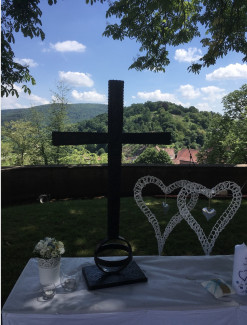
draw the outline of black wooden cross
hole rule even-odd
[[[66,145],[99,144],[108,143],[108,228],[108,239],[116,239],[119,235],[119,223],[120,201],[121,170],[122,143],[137,144],[169,144],[171,139],[170,133],[122,133],[123,125],[123,102],[124,82],[117,80],[110,80],[108,84],[108,133],[72,132],[52,132],[53,145]]]

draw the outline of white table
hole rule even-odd
[[[201,286],[201,282],[214,278],[221,278],[231,285],[233,262],[233,256],[184,256],[178,257],[156,256],[133,257],[148,278],[148,282],[90,291],[88,291],[83,276],[77,290],[72,293],[66,293],[58,286],[56,295],[51,301],[41,302],[39,298],[40,293],[38,268],[36,259],[30,259],[14,287],[5,304],[2,311],[2,317],[3,325],[62,325],[93,324],[121,325],[125,324],[132,325],[155,324],[170,325],[193,325],[200,324],[247,325],[247,296],[233,295],[219,299],[214,298],[208,291]],[[80,268],[93,263],[93,258],[62,258],[62,267],[69,269]]]

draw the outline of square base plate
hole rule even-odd
[[[131,284],[141,282],[146,282],[147,278],[139,267],[134,260],[131,263],[117,274],[109,274],[105,273],[98,268],[97,265],[87,266],[82,268],[82,272],[86,281],[87,286],[89,290],[93,290],[98,289],[123,285]]]

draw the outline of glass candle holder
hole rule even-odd
[[[43,285],[42,288],[42,296],[44,300],[49,300],[53,299],[56,293],[56,288],[54,284],[46,284],[48,285]]]
[[[78,285],[79,279],[79,274],[77,270],[75,271],[73,271],[65,273],[66,272],[61,272],[60,277],[60,282],[63,289],[67,292],[71,292],[75,291]]]

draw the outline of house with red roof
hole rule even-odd
[[[197,155],[199,151],[200,150],[192,149],[185,148],[180,150],[179,150],[176,157],[173,161],[174,164],[196,164],[197,162]]]
[[[173,148],[161,148],[158,146],[156,146],[157,151],[163,150],[167,152],[173,163],[174,164],[196,164],[197,162],[197,155],[199,151],[200,150],[184,148],[178,151],[177,156],[175,153],[175,149]]]

